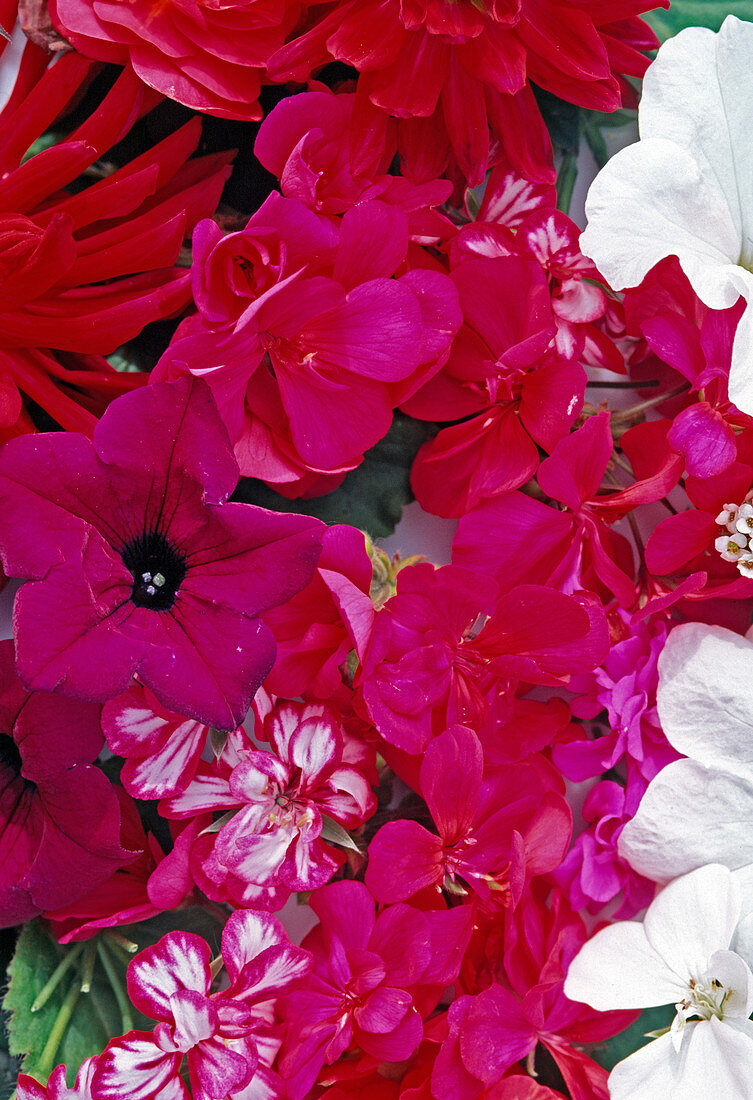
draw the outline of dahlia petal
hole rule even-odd
[[[199,936],[192,933],[177,931],[163,936],[157,944],[143,950],[129,964],[127,977],[129,997],[136,1008],[152,1018],[167,1022],[173,1019],[171,996],[180,991],[186,990],[207,996],[211,983],[210,959],[211,954],[208,944]]]

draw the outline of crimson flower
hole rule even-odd
[[[485,901],[498,896],[506,903],[521,894],[525,878],[555,870],[564,856],[570,839],[572,816],[563,796],[545,788],[534,767],[522,764],[485,774],[482,747],[473,730],[455,725],[428,744],[421,766],[420,787],[438,831],[435,835],[414,821],[400,820],[386,823],[376,834],[369,847],[366,883],[379,902],[403,901],[428,886],[463,888],[455,881],[459,878]]]
[[[120,813],[114,788],[100,770],[91,766],[103,745],[98,705],[27,690],[15,674],[13,642],[0,641],[0,928],[31,919],[43,910],[68,905],[104,881],[136,855],[120,846]]]
[[[308,517],[276,514],[244,504],[225,504],[238,479],[237,466],[209,390],[199,379],[187,378],[179,382],[155,384],[121,397],[108,408],[90,440],[72,433],[20,437],[9,442],[0,455],[0,499],[16,520],[0,534],[0,554],[6,574],[31,579],[16,596],[15,617],[19,673],[30,687],[102,702],[127,688],[134,673],[169,707],[205,723],[231,730],[243,720],[257,688],[274,661],[274,638],[258,617],[261,612],[293,595],[311,580],[320,551],[322,524]]]
[[[97,420],[112,397],[145,383],[144,374],[117,372],[103,356],[140,333],[145,325],[179,312],[190,300],[190,276],[175,266],[182,243],[198,219],[213,212],[229,171],[227,154],[188,160],[201,138],[201,120],[194,119],[136,159],[74,194],[66,189],[128,134],[134,123],[160,100],[128,72],[122,73],[96,110],[63,140],[25,160],[27,151],[81,92],[96,69],[70,52],[51,65],[32,88],[12,97],[0,117],[0,440],[35,429],[22,397],[42,407],[62,428],[91,435]]]
[[[195,109],[224,118],[255,119],[262,117],[258,99],[264,67],[269,56],[280,46],[298,18],[302,5],[296,0],[238,0],[217,4],[204,0],[187,0],[177,5],[136,0],[125,7],[117,0],[51,0],[50,9],[57,29],[86,57],[132,66],[139,78],[162,94]]]
[[[510,159],[531,179],[552,179],[551,148],[529,81],[566,100],[592,109],[611,111],[620,106],[624,95],[632,103],[632,89],[614,73],[642,76],[649,62],[642,52],[656,47],[659,41],[637,15],[657,5],[651,0],[582,0],[565,5],[556,0],[492,0],[482,3],[457,3],[446,0],[340,0],[270,59],[268,68],[271,79],[303,81],[333,58],[359,69],[354,143],[368,148],[374,130],[383,131],[381,112],[399,118],[400,144],[407,176],[438,177],[454,161],[472,186],[482,182],[488,165],[490,128]]]

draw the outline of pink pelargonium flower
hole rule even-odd
[[[374,812],[376,802],[368,781],[360,770],[343,763],[343,733],[336,712],[322,704],[279,702],[273,708],[268,697],[256,709],[264,720],[257,737],[271,744],[273,752],[231,746],[231,751],[215,765],[203,764],[187,790],[160,804],[165,816],[183,817],[210,810],[239,810],[216,832],[213,859],[233,877],[260,887],[278,886],[297,891],[314,889],[328,881],[339,864],[321,837],[325,817],[347,829],[357,828]]]
[[[58,1065],[51,1074],[45,1087],[32,1077],[22,1073],[18,1078],[16,1093],[17,1100],[92,1100],[91,1083],[98,1059],[92,1057],[85,1060],[78,1069],[74,1086],[69,1088],[66,1082],[66,1066]]]
[[[266,688],[274,694],[292,697],[303,695],[323,699],[333,697],[343,685],[343,678],[340,667],[352,649],[361,659],[371,631],[375,614],[370,592],[373,572],[363,533],[355,528],[343,525],[333,525],[324,530],[322,551],[314,578],[307,587],[284,604],[265,613],[262,619],[274,634],[277,647],[275,663],[265,682]]]
[[[178,5],[154,3],[150,0],[133,0],[126,8],[115,0],[52,0],[50,7],[56,27],[83,56],[130,66],[144,82],[164,95],[197,110],[225,118],[258,119],[262,114],[258,99],[263,71],[269,56],[283,43],[287,33],[294,27],[303,5],[295,0],[233,0],[220,5],[201,0],[186,0]]]
[[[571,674],[596,667],[606,655],[608,642],[604,617],[592,598],[566,596],[547,588],[526,585],[500,595],[497,584],[482,574],[452,566],[436,569],[423,563],[400,570],[396,593],[377,613],[374,628],[356,679],[367,711],[385,742],[411,754],[421,753],[432,738],[455,723],[477,726],[488,710],[488,700],[520,682],[554,684],[566,681]]]
[[[374,899],[362,882],[340,881],[318,889],[309,902],[321,921],[303,941],[314,957],[313,971],[299,989],[286,996],[280,1009],[288,1024],[288,1034],[278,1064],[291,1100],[304,1100],[324,1064],[331,1065],[353,1045],[379,1062],[404,1062],[417,1050],[423,1034],[422,1014],[427,1016],[437,1002],[444,987],[455,980],[472,928],[472,907],[423,911],[399,903],[375,914]]]
[[[560,440],[536,473],[540,487],[554,503],[550,506],[522,492],[507,493],[478,506],[461,519],[453,545],[453,562],[499,579],[507,585],[536,582],[545,583],[569,593],[586,587],[615,597],[621,607],[631,608],[637,599],[632,552],[626,539],[612,530],[611,525],[638,505],[659,500],[676,484],[683,470],[682,459],[669,448],[666,441],[667,423],[660,421],[638,425],[622,436],[621,446],[632,462],[636,478],[626,489],[604,495],[598,492],[613,451],[609,412],[601,412],[589,418],[582,427]]]
[[[360,157],[356,169],[350,138],[357,95],[340,88],[336,93],[320,82],[311,82],[307,92],[285,98],[272,110],[261,125],[254,147],[256,156],[267,169],[279,178],[283,195],[299,200],[312,209],[333,214],[341,214],[357,203],[376,198],[402,209],[408,218],[410,238],[422,244],[432,244],[454,232],[452,222],[434,209],[449,199],[453,186],[449,180],[439,179],[416,185],[403,177],[389,174],[388,170],[397,149],[395,125],[384,116],[382,128],[376,127],[370,143],[371,158]]]
[[[581,918],[570,909],[563,894],[542,880],[538,888],[529,888],[516,909],[507,911],[502,951],[497,926],[482,927],[474,934],[477,941],[488,937],[486,945],[472,942],[467,959],[480,958],[476,979],[464,970],[463,985],[472,992],[455,1000],[449,1010],[450,1034],[437,1058],[432,1076],[432,1096],[457,1096],[459,1100],[474,1100],[498,1094],[494,1090],[502,1083],[509,1069],[522,1059],[534,1059],[537,1046],[541,1043],[555,1060],[573,1100],[608,1100],[607,1072],[584,1053],[580,1045],[600,1042],[625,1028],[637,1017],[637,1012],[597,1012],[567,999],[562,990],[568,965],[588,936]]]
[[[563,796],[544,787],[534,768],[522,763],[485,774],[482,746],[471,729],[454,725],[432,741],[426,749],[420,771],[421,790],[439,834],[435,835],[413,820],[390,821],[379,829],[370,845],[365,882],[379,903],[407,900],[425,887],[446,885],[455,892],[464,889],[458,878],[485,901],[517,902],[527,878],[555,870],[566,853],[571,834],[572,814]]]
[[[464,322],[444,367],[401,407],[410,415],[427,420],[456,420],[465,416],[464,422],[445,428],[419,451],[412,469],[411,484],[421,506],[437,515],[460,516],[483,500],[517,488],[533,477],[539,463],[539,445],[549,451],[566,435],[580,412],[587,378],[581,365],[547,353],[553,346],[556,331],[549,289],[540,265],[532,257],[508,256],[465,258],[450,272],[459,294]]]
[[[222,959],[230,981],[229,988],[212,994],[211,949],[199,935],[180,931],[168,933],[154,946],[143,951],[129,963],[127,978],[129,996],[136,1009],[159,1022],[152,1033],[135,1031],[110,1041],[97,1062],[91,1085],[92,1100],[189,1100],[190,1094],[179,1073],[185,1056],[194,1100],[221,1100],[278,1094],[276,1077],[260,1058],[257,1039],[264,1040],[268,1003],[304,976],[312,966],[310,953],[290,944],[282,924],[271,915],[239,910],[230,915],[222,933]]]
[[[98,768],[91,766],[103,745],[98,705],[39,692],[28,692],[15,673],[13,641],[1,641],[0,646],[0,927],[8,927],[30,919],[46,909],[70,904],[110,877],[122,865],[138,855],[120,845],[120,813],[114,788]]]
[[[200,314],[184,320],[152,377],[176,377],[191,371],[209,383],[231,438],[242,473],[282,486],[290,496],[302,493],[313,476],[342,475],[359,464],[364,452],[388,432],[393,410],[442,365],[461,320],[455,287],[443,272],[420,268],[401,273],[409,245],[408,220],[404,211],[374,199],[350,208],[339,223],[319,216],[295,200],[271,195],[242,231],[224,238],[213,222],[202,223],[195,232],[194,291]]]
[[[6,574],[29,579],[16,596],[15,617],[19,674],[30,687],[101,702],[126,689],[134,673],[170,708],[217,727],[232,729],[244,718],[255,691],[274,661],[274,638],[258,617],[267,608],[286,600],[311,580],[320,551],[322,524],[307,517],[276,514],[244,504],[224,503],[237,482],[238,470],[209,390],[200,380],[190,378],[156,385],[123,396],[110,406],[95,430],[94,442],[71,432],[10,440],[0,455],[0,503],[16,520],[0,532],[0,555]]]

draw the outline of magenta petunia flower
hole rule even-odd
[[[30,919],[45,909],[68,905],[108,879],[123,863],[131,861],[137,854],[120,846],[120,813],[114,788],[100,770],[91,766],[103,744],[97,705],[26,690],[15,673],[12,641],[0,642],[0,927],[7,927]]]
[[[29,687],[100,702],[126,689],[135,672],[164,705],[212,726],[231,729],[240,723],[275,656],[274,638],[257,616],[284,601],[311,581],[320,552],[322,524],[308,517],[276,514],[244,504],[225,503],[238,478],[237,466],[209,390],[202,381],[188,377],[175,384],[157,384],[122,397],[109,408],[95,430],[94,442],[74,433],[27,436],[10,441],[0,456],[0,502],[16,521],[0,534],[0,555],[6,574],[31,580],[17,594],[14,615],[20,676]]]

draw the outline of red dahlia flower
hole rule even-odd
[[[15,674],[13,642],[0,642],[0,927],[6,927],[31,919],[43,910],[70,904],[104,881],[135,854],[120,847],[120,813],[114,788],[100,770],[91,766],[103,745],[98,705],[27,690]]]
[[[308,30],[280,50],[269,60],[269,75],[276,80],[304,80],[333,58],[359,69],[354,140],[367,147],[373,127],[383,128],[380,111],[400,118],[400,145],[407,176],[435,179],[454,161],[472,186],[483,180],[489,155],[489,129],[502,144],[509,159],[530,178],[551,179],[551,148],[529,81],[569,101],[596,110],[614,111],[633,90],[614,73],[641,76],[649,63],[641,51],[654,49],[659,42],[637,15],[658,5],[652,0],[580,0],[567,4],[552,0],[339,0]]]
[[[0,453],[0,499],[16,521],[0,533],[0,557],[7,575],[32,579],[16,596],[15,617],[19,673],[30,686],[101,702],[126,689],[135,672],[165,706],[213,726],[232,730],[243,720],[255,692],[274,661],[274,637],[257,616],[296,593],[311,580],[320,553],[322,524],[306,516],[280,515],[245,504],[224,503],[238,481],[238,469],[209,390],[202,381],[187,377],[177,383],[156,384],[123,396],[110,406],[94,432],[94,442],[74,433],[56,433],[12,439]]]
[[[174,267],[183,241],[199,218],[213,212],[229,171],[227,154],[188,160],[201,138],[201,122],[195,119],[134,160],[75,194],[65,190],[129,132],[134,123],[158,102],[158,97],[140,84],[130,71],[122,73],[94,113],[64,140],[24,161],[28,149],[67,107],[93,74],[91,64],[69,53],[50,66],[28,95],[12,97],[0,120],[0,439],[35,429],[20,394],[40,405],[62,428],[89,434],[111,398],[146,381],[143,375],[116,372],[102,356],[138,334],[149,323],[179,312],[190,300],[190,277],[184,270]]]
[[[132,66],[139,78],[162,94],[195,109],[224,118],[255,119],[262,117],[258,99],[263,71],[269,56],[282,44],[287,33],[295,26],[302,5],[296,0],[227,0],[221,4],[206,0],[181,0],[177,4],[155,0],[131,0],[127,5],[118,0],[51,0],[50,7],[54,22],[61,33],[86,57]]]

